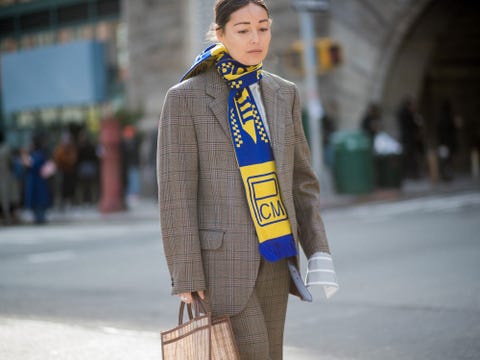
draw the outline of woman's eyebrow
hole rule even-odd
[[[250,25],[250,22],[239,22],[235,24],[232,26],[243,25]]]
[[[251,23],[247,21],[242,21],[244,22],[239,22],[234,24],[233,26],[242,25],[250,25]],[[270,20],[268,19],[262,19],[264,20],[260,20],[258,23],[268,22]]]

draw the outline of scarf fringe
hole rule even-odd
[[[286,258],[294,256],[297,256],[297,251],[293,235],[289,234],[275,239],[270,239],[259,244],[259,252],[267,261],[274,262],[282,258]]]

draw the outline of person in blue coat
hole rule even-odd
[[[42,176],[41,171],[42,168],[48,160],[46,152],[43,145],[43,141],[42,137],[37,135],[32,138],[32,148],[30,152],[22,155],[22,161],[25,168],[25,207],[32,210],[34,217],[35,223],[42,224],[46,222],[46,212],[52,203],[52,198],[50,188],[47,180]]]

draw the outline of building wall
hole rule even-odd
[[[129,71],[127,79],[127,91],[130,108],[141,108],[146,115],[142,125],[145,128],[153,128],[158,117],[166,90],[178,81],[178,75],[185,69],[186,63],[184,54],[185,50],[185,34],[186,22],[183,14],[185,1],[155,0],[125,0],[123,8],[125,20],[128,27],[129,61]]]

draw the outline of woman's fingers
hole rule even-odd
[[[178,295],[181,301],[186,302],[184,303],[190,304],[193,302],[193,298],[192,293],[180,293]],[[197,291],[197,292],[199,296],[202,300],[205,299],[205,295],[203,290],[199,290],[201,291]]]
[[[178,295],[181,301],[186,302],[184,303],[191,304],[193,301],[192,294],[190,293],[182,293]]]

